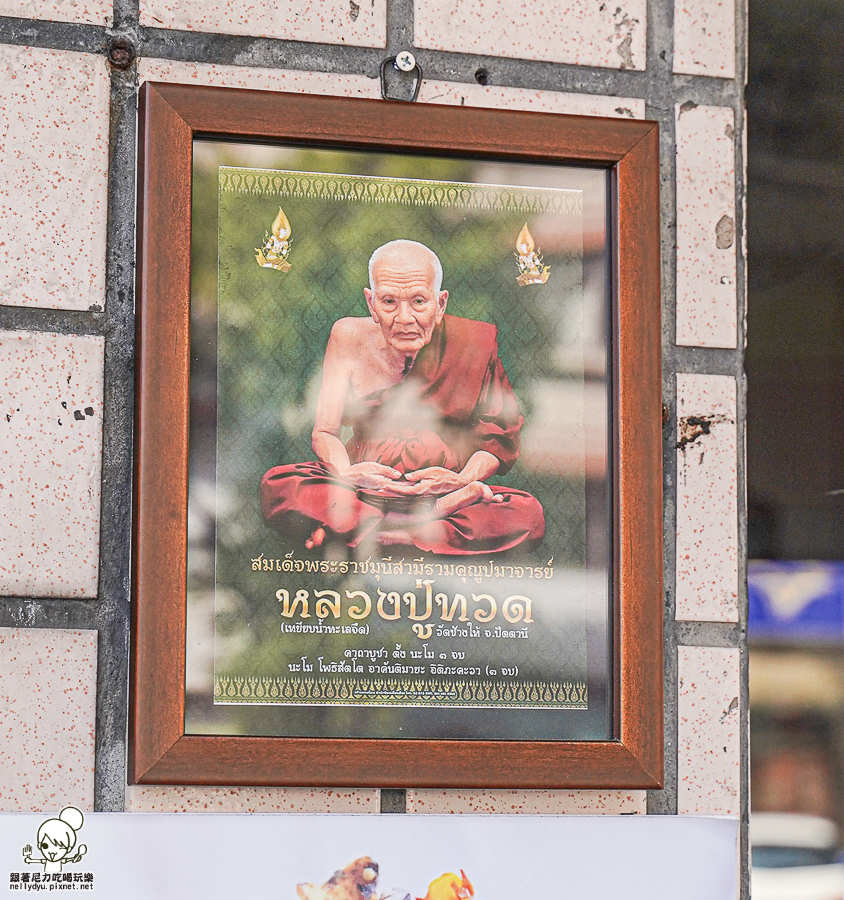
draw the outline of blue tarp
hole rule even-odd
[[[775,639],[799,642],[807,640],[844,641],[844,563],[808,561],[750,561],[748,571],[749,613],[748,634],[750,639]]]

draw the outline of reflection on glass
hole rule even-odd
[[[199,142],[194,147],[188,613],[186,730],[190,733],[571,740],[611,738],[611,535],[608,436],[609,304],[606,172],[597,170]]]

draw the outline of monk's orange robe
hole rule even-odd
[[[459,472],[475,451],[485,450],[499,459],[498,475],[508,472],[518,457],[523,416],[498,355],[496,328],[491,324],[446,315],[401,382],[360,399],[349,393],[342,423],[353,431],[346,447],[351,462],[376,461],[404,473],[435,465]],[[283,532],[308,533],[321,525],[353,547],[380,526],[394,528],[389,514],[406,515],[432,501],[428,498],[391,497],[388,492],[365,491],[345,482],[328,466],[319,461],[271,468],[261,482],[262,511],[267,525]],[[493,492],[504,497],[501,503],[477,502],[441,519],[406,527],[417,549],[438,554],[479,554],[501,552],[524,544],[527,550],[539,545],[545,533],[542,505],[530,494],[514,489],[492,485]]]

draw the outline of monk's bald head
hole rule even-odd
[[[372,318],[381,330],[385,344],[385,351],[393,363],[406,365],[408,357],[412,361],[420,350],[431,341],[436,326],[443,320],[449,293],[440,289],[442,278],[442,267],[436,255],[422,243],[406,240],[397,240],[379,247],[369,260],[370,286],[363,291]]]
[[[436,295],[440,292],[443,278],[443,272],[442,265],[437,255],[429,248],[420,242],[409,240],[394,240],[382,245],[375,250],[370,258],[368,268],[370,289],[375,291],[376,270],[387,269],[391,271],[399,271],[429,266],[431,274],[431,288]]]

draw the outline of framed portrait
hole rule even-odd
[[[654,787],[662,781],[662,522],[658,134],[652,122],[495,111],[147,83],[141,92],[131,777],[135,782],[413,787]]]

